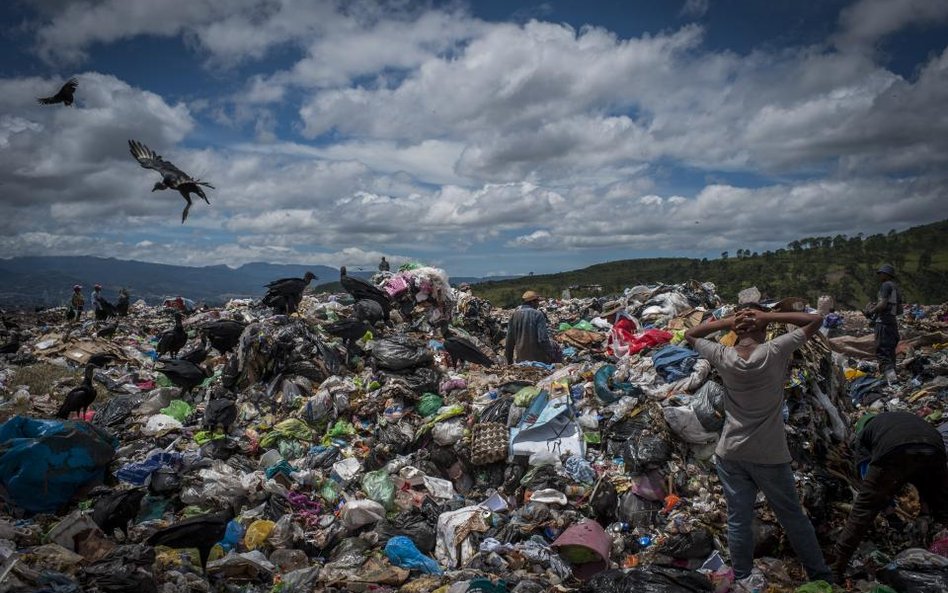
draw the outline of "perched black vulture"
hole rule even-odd
[[[16,353],[19,349],[21,344],[21,339],[19,335],[13,332],[9,337],[7,342],[0,346],[0,354],[12,354]]]
[[[441,332],[444,339],[443,344],[451,359],[453,367],[457,367],[461,362],[472,362],[487,367],[493,367],[494,361],[480,350],[478,346],[468,339],[462,336],[454,335],[451,331],[446,322],[441,325]]]
[[[146,540],[148,544],[154,546],[164,546],[176,549],[189,548],[195,548],[199,551],[202,570],[206,571],[206,566],[210,551],[214,545],[223,539],[227,525],[236,515],[235,509],[231,508],[226,511],[219,513],[200,515],[179,522],[157,531]]]
[[[268,289],[267,293],[263,299],[263,303],[285,314],[291,314],[296,312],[302,299],[302,293],[312,280],[318,278],[311,272],[307,271],[303,278],[285,278],[273,281],[264,286]]]
[[[183,328],[182,323],[182,317],[180,312],[175,311],[174,316],[175,324],[172,329],[161,334],[156,350],[160,357],[167,353],[174,358],[187,341],[187,334]]]
[[[143,168],[155,170],[161,174],[162,180],[155,184],[152,191],[171,189],[176,190],[180,193],[187,203],[182,213],[182,225],[188,216],[189,209],[192,205],[191,193],[198,195],[209,205],[209,201],[200,186],[216,189],[211,184],[191,177],[140,142],[129,140],[130,152]]]
[[[231,351],[238,345],[241,335],[246,327],[246,324],[236,320],[226,319],[220,319],[201,325],[200,332],[205,335],[212,346],[221,353],[226,353]]]
[[[208,352],[207,349],[207,340],[205,336],[202,336],[199,345],[179,356],[179,359],[185,361],[190,362],[196,365],[201,365],[207,357]]]
[[[193,363],[179,359],[158,359],[161,366],[156,369],[167,377],[172,384],[180,388],[182,396],[188,394],[210,376],[204,368]]]
[[[238,414],[238,410],[234,400],[224,397],[219,397],[208,402],[205,411],[204,422],[204,426],[213,431],[219,426],[223,427],[225,434],[229,433],[230,429]]]
[[[340,319],[342,320],[324,326],[324,330],[331,335],[341,338],[346,349],[346,363],[348,364],[352,354],[352,350],[355,346],[355,342],[364,336],[366,332],[372,330],[372,327],[366,322],[353,319]]]
[[[94,506],[92,519],[106,534],[111,536],[116,528],[122,531],[127,540],[128,532],[128,523],[138,515],[140,508],[140,504],[146,493],[144,489],[132,489],[113,493],[99,499]]]
[[[73,411],[79,414],[84,415],[88,408],[96,398],[97,392],[92,383],[92,379],[95,367],[91,365],[87,365],[85,369],[84,378],[82,385],[70,391],[67,395],[62,405],[57,413],[57,417],[67,419]]]
[[[112,337],[117,329],[118,323],[113,323],[103,327],[96,332],[96,336],[102,338],[108,339]]]
[[[342,266],[340,269],[340,282],[344,290],[353,297],[356,301],[365,300],[370,300],[375,302],[383,309],[383,317],[387,322],[392,304],[388,294],[372,284],[362,279],[348,275],[346,267]]]
[[[385,312],[382,306],[376,301],[368,299],[363,299],[356,302],[353,307],[354,316],[357,320],[364,321],[372,325],[376,324],[385,318]]]
[[[63,85],[55,95],[48,97],[38,98],[37,101],[41,104],[48,105],[60,103],[63,103],[67,106],[71,106],[74,101],[74,94],[78,85],[78,81],[76,78],[72,78]]]
[[[116,360],[117,358],[114,354],[103,352],[102,352],[91,355],[87,362],[88,365],[99,367],[103,367]]]

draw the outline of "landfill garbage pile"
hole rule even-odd
[[[653,593],[727,591],[732,581],[726,542],[726,509],[712,454],[724,420],[724,388],[711,365],[683,342],[684,331],[710,316],[720,318],[733,310],[708,283],[632,287],[616,298],[550,300],[542,307],[564,356],[564,363],[502,365],[504,324],[513,311],[498,310],[466,289],[454,290],[441,269],[414,266],[373,278],[391,301],[390,319],[366,317],[358,298],[306,294],[295,316],[279,315],[254,300],[239,300],[181,317],[186,339],[175,359],[158,351],[175,322],[170,310],[135,303],[126,318],[66,323],[63,310],[4,315],[0,369],[0,591],[49,591],[443,592],[638,591]],[[865,409],[910,410],[948,432],[943,416],[948,377],[946,309],[932,307],[904,323],[897,386],[880,377],[854,316],[842,311],[839,322],[793,355],[783,413],[800,497],[827,551],[846,518],[857,482],[846,446],[856,419]],[[862,591],[944,591],[948,578],[948,533],[930,534],[918,527],[918,496],[909,487],[856,552],[852,585]],[[772,512],[761,498],[755,508],[755,558],[774,591],[822,591],[806,580]],[[88,369],[95,395],[91,405],[56,418]],[[453,360],[445,344],[448,331],[482,352],[486,364]],[[766,303],[783,311],[805,307],[798,298]],[[734,334],[714,337],[728,345]]]

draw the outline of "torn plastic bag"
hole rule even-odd
[[[717,382],[709,380],[696,392],[691,402],[691,406],[699,422],[706,431],[713,433],[719,432],[723,428],[724,420],[724,403],[727,390]]]
[[[143,434],[150,436],[158,435],[183,428],[182,423],[173,417],[162,414],[157,414],[150,417],[142,431]]]
[[[904,568],[899,568],[893,563],[877,572],[877,578],[882,582],[890,586],[900,593],[943,593],[948,590],[948,569],[944,568],[921,571],[911,570]]]
[[[383,520],[379,522],[375,529],[379,536],[380,543],[385,543],[390,538],[401,535],[409,537],[417,545],[418,549],[425,553],[431,553],[435,550],[436,536],[435,524],[429,521],[421,510],[413,508],[405,512],[397,514],[392,521]]]
[[[404,426],[400,424],[390,424],[378,430],[378,442],[391,446],[391,452],[398,454],[406,453],[413,440],[413,429],[409,426]]]
[[[590,579],[581,590],[585,593],[700,593],[713,591],[713,587],[710,581],[703,575],[694,571],[670,567],[653,565],[647,568],[633,569],[628,572],[614,569],[601,572]]]
[[[376,361],[379,367],[386,370],[395,371],[429,365],[433,362],[432,354],[423,343],[404,335],[395,335],[389,338],[376,340],[372,342],[371,354]]]
[[[356,529],[365,525],[377,522],[385,518],[385,508],[380,504],[372,500],[351,500],[346,503],[342,510],[341,518],[344,524],[350,529]]]
[[[513,403],[513,399],[509,397],[500,397],[487,405],[480,413],[479,418],[479,422],[494,422],[506,424],[510,408]]]
[[[361,481],[362,488],[368,498],[382,505],[388,510],[394,508],[395,489],[394,482],[391,476],[384,470],[376,470],[378,471],[369,472],[364,475]]]
[[[118,441],[104,430],[87,423],[76,421],[40,420],[16,416],[0,425],[0,482],[7,500],[29,512],[53,512],[69,501],[80,487],[103,479],[108,466],[113,459]]]
[[[231,553],[220,559],[208,563],[206,571],[209,576],[238,580],[255,580],[274,574],[277,569],[258,549],[238,554]]]
[[[399,535],[391,538],[387,543],[384,548],[386,556],[393,564],[402,568],[415,569],[427,574],[443,574],[443,571],[433,559],[426,556],[418,549],[411,539],[405,536]]]
[[[632,473],[640,473],[660,467],[669,461],[672,455],[672,445],[661,435],[654,434],[650,431],[642,431],[628,440],[623,446],[622,455],[628,471]]]
[[[687,442],[694,444],[704,444],[718,441],[718,433],[706,431],[700,421],[696,413],[691,407],[685,406],[676,407],[670,406],[662,409],[665,420],[672,432]]]
[[[510,438],[511,454],[515,456],[528,456],[541,451],[548,451],[558,455],[570,454],[585,457],[585,442],[568,397],[559,397],[548,401],[538,415],[534,416],[534,406],[542,397],[542,392],[523,416],[518,426],[511,429]]]
[[[624,396],[638,396],[642,394],[642,390],[637,386],[631,383],[619,382],[614,382],[613,377],[616,371],[616,366],[607,364],[600,367],[596,372],[594,376],[594,382],[595,392],[600,401],[606,404],[610,404],[616,402]]]
[[[667,346],[652,353],[652,358],[655,370],[667,382],[673,382],[684,378],[691,374],[691,372],[699,356],[694,350],[680,346]]]
[[[477,553],[477,549],[469,536],[464,534],[471,532],[465,527],[474,527],[479,523],[486,527],[490,511],[478,506],[469,506],[454,511],[442,512],[438,518],[435,556],[442,567],[456,568],[465,564]]]
[[[431,431],[432,438],[438,445],[445,446],[450,446],[460,441],[464,433],[464,424],[461,419],[440,422],[434,425]]]
[[[149,455],[144,461],[130,463],[123,466],[114,473],[118,480],[138,486],[144,485],[152,473],[162,467],[177,468],[183,463],[183,457],[178,453],[160,451]]]

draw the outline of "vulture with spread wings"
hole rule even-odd
[[[152,191],[171,189],[176,190],[180,193],[187,203],[182,213],[182,225],[185,221],[192,203],[191,194],[196,194],[209,204],[209,200],[200,186],[216,189],[210,183],[193,178],[143,144],[134,140],[129,140],[130,152],[143,168],[152,169],[161,174],[162,180],[155,184]]]
[[[56,94],[52,96],[39,98],[36,100],[41,104],[46,105],[50,105],[59,103],[63,103],[67,106],[71,106],[74,101],[74,94],[78,86],[78,81],[76,78],[72,78],[64,84]]]

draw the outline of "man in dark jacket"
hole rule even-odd
[[[505,356],[508,364],[524,361],[536,361],[549,364],[555,362],[559,362],[561,357],[558,349],[552,341],[546,316],[538,309],[540,300],[540,296],[532,290],[524,293],[522,297],[523,303],[514,313],[509,321],[505,347]]]
[[[906,483],[912,483],[918,491],[923,504],[938,521],[945,522],[948,518],[948,469],[944,444],[940,433],[924,420],[908,412],[888,412],[875,416],[867,414],[857,423],[855,441],[856,464],[860,474],[865,473],[863,481],[846,524],[835,546],[836,559],[832,569],[839,583],[852,555],[880,512]]]

